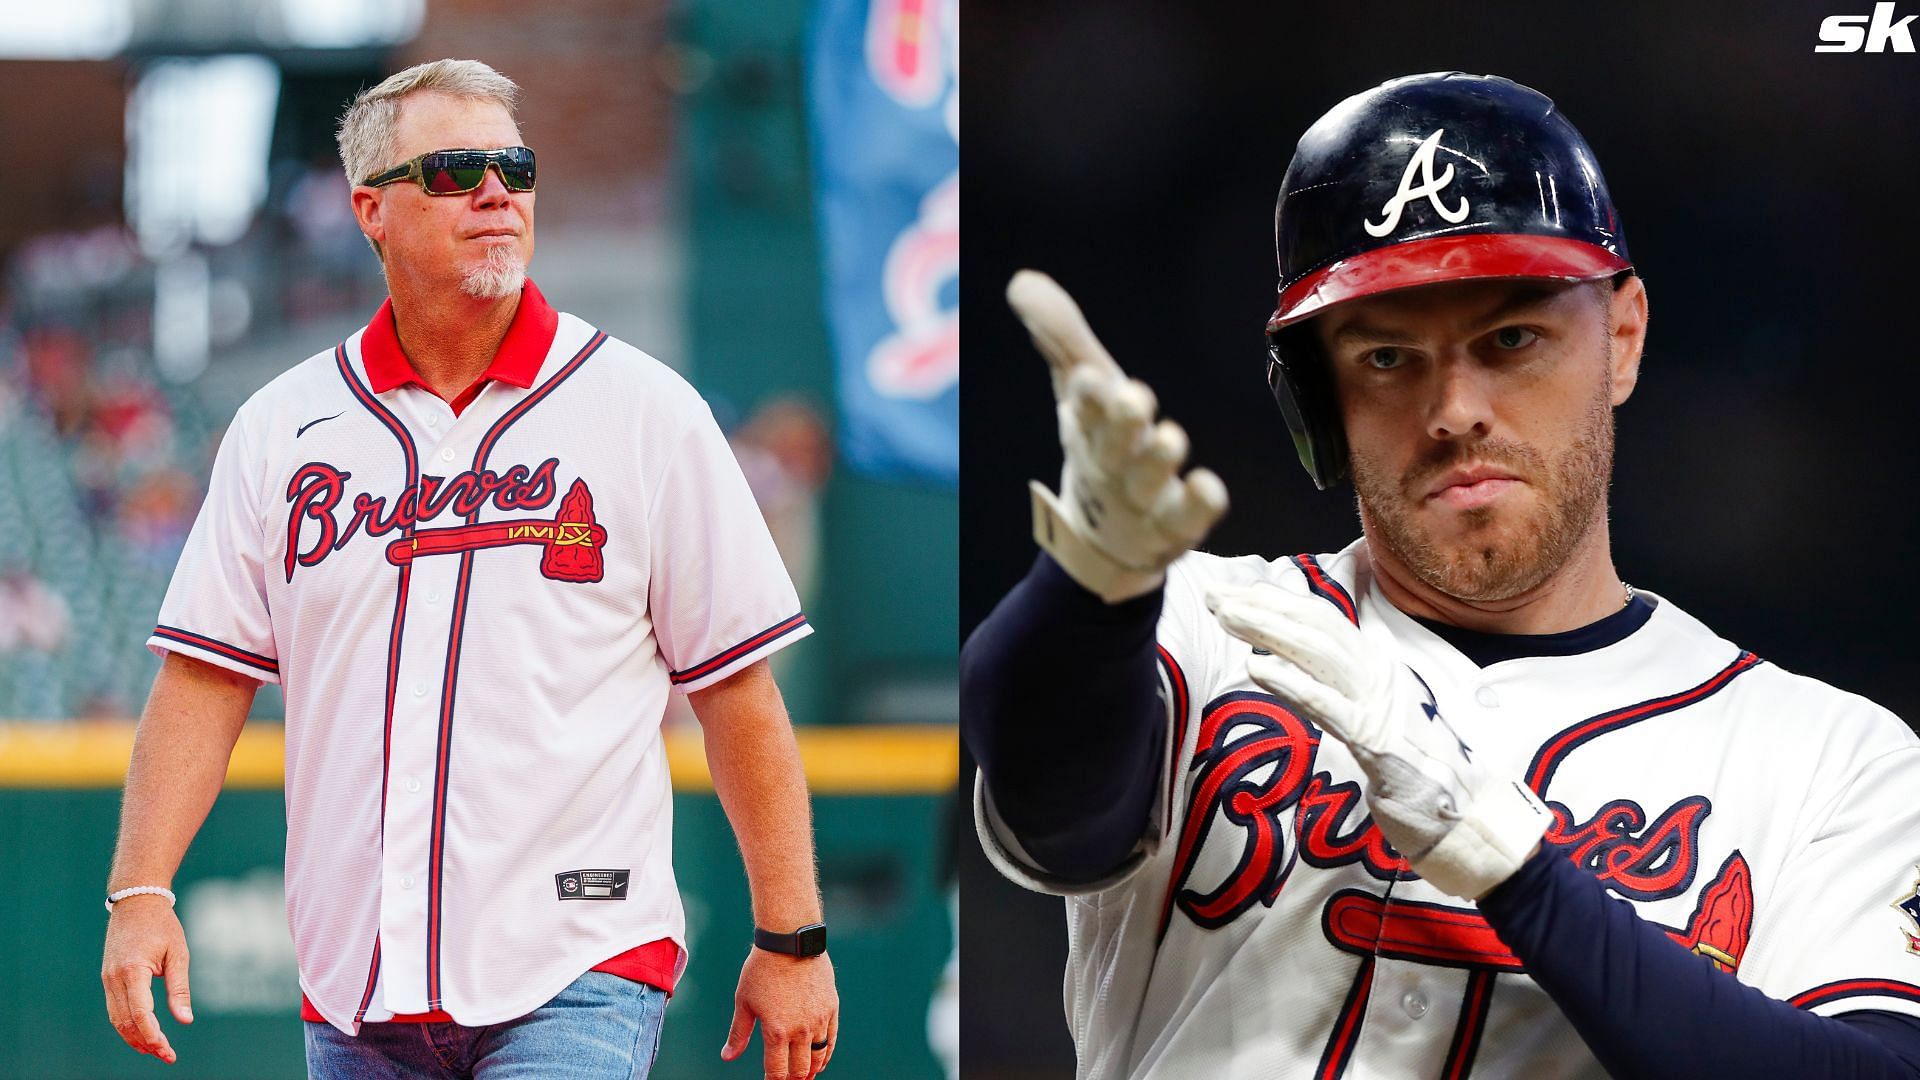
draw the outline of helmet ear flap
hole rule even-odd
[[[1330,374],[1317,343],[1303,325],[1268,332],[1268,385],[1288,426],[1299,458],[1319,490],[1326,490],[1348,478],[1348,449]]]

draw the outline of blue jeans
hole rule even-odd
[[[476,1028],[449,1022],[363,1024],[359,1037],[350,1037],[327,1023],[306,1021],[306,1057],[310,1080],[545,1080],[559,1076],[584,1080],[642,1080],[649,1075],[658,1046],[668,996],[656,988],[608,973],[589,971],[536,1011],[506,1022]]]

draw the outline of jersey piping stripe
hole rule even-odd
[[[381,845],[384,852],[384,818],[389,786],[392,723],[410,580],[411,564],[399,566],[388,646],[382,736],[382,775],[379,824]],[[419,476],[417,447],[403,423],[374,396],[353,371],[344,342],[335,351],[336,365],[344,381],[358,403],[370,412],[394,435],[403,456],[403,492],[417,484]],[[359,1023],[369,1006],[380,969],[380,936],[376,929],[365,992],[355,1016],[355,1023]],[[411,521],[402,525],[402,536],[410,536],[415,528]]]
[[[1830,982],[1803,992],[1789,999],[1789,1004],[1797,1008],[1810,1009],[1838,1000],[1854,997],[1890,997],[1920,1003],[1920,986],[1892,980],[1878,979],[1852,979]]]
[[[437,744],[433,806],[430,831],[426,954],[428,1012],[443,1008],[440,980],[440,943],[442,920],[444,850],[451,747],[463,629],[469,595],[475,551],[462,551],[453,605],[443,679]],[[608,338],[597,330],[563,368],[504,413],[490,428],[476,448],[472,471],[477,475],[483,471],[491,451],[508,428],[566,381]],[[477,504],[467,516],[468,525],[477,523],[481,507]]]
[[[1496,972],[1482,970],[1473,972],[1468,979],[1462,1002],[1460,1015],[1446,1059],[1446,1066],[1441,1075],[1444,1080],[1466,1080],[1470,1073],[1485,1026],[1495,984]]]
[[[1310,591],[1337,606],[1351,623],[1358,624],[1357,607],[1350,593],[1337,581],[1325,572],[1315,557],[1309,554],[1293,556],[1292,560],[1305,576]]]
[[[371,962],[363,995],[354,1015],[353,1023],[360,1024],[369,1008],[375,988],[380,967],[380,941],[378,932],[376,932]]]
[[[1179,764],[1184,747],[1190,703],[1188,682],[1182,669],[1164,645],[1156,644],[1157,660],[1170,690],[1170,704],[1173,720],[1166,797],[1166,832],[1172,834],[1177,807],[1175,801],[1180,773]],[[1169,924],[1174,890],[1172,881],[1164,897],[1155,940],[1163,939]]]
[[[1372,977],[1375,961],[1371,955],[1362,960],[1334,1025],[1334,1029],[1314,1075],[1316,1080],[1334,1080],[1342,1075],[1350,1060],[1358,1039],[1370,995]]]
[[[1156,644],[1157,659],[1172,693],[1172,707],[1174,714],[1172,757],[1168,773],[1168,833],[1174,832],[1173,816],[1177,813],[1174,798],[1180,772],[1178,765],[1184,746],[1189,707],[1188,686],[1184,673],[1165,646]],[[1155,941],[1163,940],[1169,926],[1174,896],[1180,883],[1178,874],[1170,877],[1163,899]],[[1180,828],[1184,833],[1184,822]]]
[[[795,632],[808,624],[803,612],[796,614],[770,627],[702,662],[682,671],[671,672],[670,678],[675,685],[696,680],[723,668],[743,656]]]
[[[152,635],[168,640],[202,649],[268,673],[280,674],[276,659],[247,651],[209,637],[162,624],[157,626]]]
[[[1761,658],[1750,652],[1742,651],[1736,659],[1704,682],[1687,690],[1597,715],[1565,729],[1543,745],[1526,772],[1527,785],[1537,794],[1543,795],[1559,766],[1570,752],[1589,741],[1624,727],[1692,705],[1722,690],[1737,676],[1761,663]]]

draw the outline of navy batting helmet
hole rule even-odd
[[[1548,97],[1504,78],[1449,72],[1398,78],[1339,103],[1302,135],[1281,187],[1274,217],[1280,295],[1268,325],[1270,386],[1290,428],[1301,460],[1321,490],[1346,477],[1347,449],[1331,381],[1309,328],[1300,324],[1336,304],[1402,288],[1474,279],[1525,278],[1578,282],[1611,277],[1632,270],[1618,218],[1592,149]]]

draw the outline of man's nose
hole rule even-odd
[[[1492,402],[1485,370],[1468,355],[1446,355],[1433,366],[1433,385],[1427,421],[1429,436],[1441,440],[1488,434],[1493,416]]]

